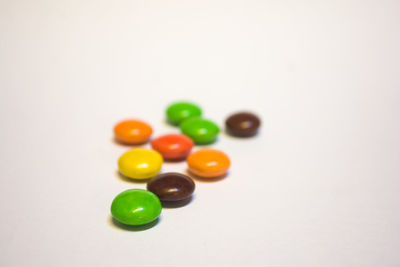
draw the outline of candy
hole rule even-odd
[[[177,201],[181,200],[186,199],[191,196],[195,188],[195,184],[192,179],[185,175],[179,173],[172,172],[168,173],[161,174],[150,180],[147,185],[147,189],[157,195],[161,201]]]
[[[261,123],[259,118],[255,115],[251,113],[247,112],[241,112],[232,115],[228,117],[225,123],[226,125],[227,132],[232,135],[240,137],[250,137],[256,135],[260,126]]]
[[[196,105],[192,103],[186,102],[178,102],[171,104],[167,109],[166,114],[169,121],[173,124],[177,125],[181,123],[184,120],[188,118],[194,117],[201,116],[202,112],[199,106]]]
[[[146,179],[157,175],[161,168],[163,161],[161,154],[154,150],[142,148],[135,148],[125,153],[120,157],[118,162],[119,170],[124,176],[135,179]]]
[[[159,217],[162,208],[161,203],[157,196],[151,192],[146,190],[140,189],[129,189],[117,195],[114,199],[111,206],[111,213],[114,218],[118,221],[124,224],[131,225],[141,225],[149,223],[153,221]]]
[[[185,135],[179,134],[167,134],[152,140],[151,145],[153,149],[157,151],[162,155],[164,159],[169,160],[177,160],[184,159],[190,152],[193,146],[193,141]]]
[[[128,144],[140,144],[144,143],[148,141],[153,131],[151,126],[143,121],[137,120],[125,120],[118,123],[114,128],[114,133],[117,140],[123,143]]]
[[[212,121],[196,117],[198,118],[191,118],[184,121],[180,126],[182,133],[188,136],[197,144],[207,144],[211,143],[215,141],[219,132],[219,127]]]
[[[230,160],[228,156],[224,152],[214,149],[205,148],[197,151],[191,154],[187,158],[187,163],[189,167],[189,171],[194,174],[201,177],[216,177],[224,175],[228,170],[230,166]]]

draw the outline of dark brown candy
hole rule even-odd
[[[228,117],[225,123],[226,124],[227,132],[232,135],[240,137],[250,137],[256,135],[260,126],[261,123],[259,117],[251,113],[247,112],[240,112],[232,115]]]
[[[192,179],[185,175],[178,173],[172,172],[160,174],[148,182],[147,189],[157,195],[161,201],[177,201],[181,200],[186,199],[191,196],[195,188],[195,184]]]

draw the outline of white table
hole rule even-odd
[[[0,4],[0,209],[0,266],[240,266],[322,266],[326,267],[379,266],[391,267],[400,266],[400,193],[400,123],[400,4],[399,0],[367,1],[258,1],[252,0],[150,1],[42,1],[2,0]],[[114,196],[127,188],[146,188],[144,183],[138,184],[118,178],[116,160],[127,148],[113,142],[112,127],[120,119],[131,117],[143,118],[154,126],[154,136],[179,130],[164,123],[164,108],[172,101],[181,99],[196,101],[203,107],[206,116],[221,125],[231,112],[246,109],[258,113],[263,121],[262,134],[252,139],[236,139],[222,133],[213,147],[221,149],[230,155],[233,164],[229,176],[219,182],[198,182],[194,200],[184,208],[164,209],[158,225],[143,231],[132,231],[118,227],[111,222],[109,207]],[[163,171],[185,171],[185,163],[163,164]]]

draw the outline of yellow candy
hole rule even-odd
[[[125,153],[120,157],[118,162],[119,170],[124,176],[135,179],[145,179],[150,178],[157,175],[161,168],[163,161],[161,154],[154,150],[142,148],[135,148]]]

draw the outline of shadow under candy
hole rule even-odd
[[[111,142],[116,145],[120,145],[121,146],[134,148],[139,147],[144,147],[142,146],[146,144],[149,143],[149,140],[147,140],[143,142],[135,144],[131,144],[123,142],[115,137],[113,137],[112,139],[111,137]]]
[[[185,174],[194,179],[197,181],[204,182],[217,182],[222,180],[226,178],[227,177],[229,173],[228,172],[222,175],[215,177],[201,177],[192,173],[188,168],[185,172]]]
[[[144,231],[154,227],[155,226],[161,221],[160,217],[149,223],[141,225],[127,225],[122,223],[118,221],[110,215],[109,215],[107,220],[109,225],[115,228],[126,231],[138,232],[139,231]]]
[[[135,179],[124,176],[121,172],[117,170],[116,172],[115,170],[115,176],[119,179],[125,182],[134,183],[146,183],[151,180],[151,178],[145,179]]]
[[[162,207],[168,209],[178,208],[183,207],[187,205],[193,201],[194,197],[193,195],[185,199],[177,201],[162,201]]]

